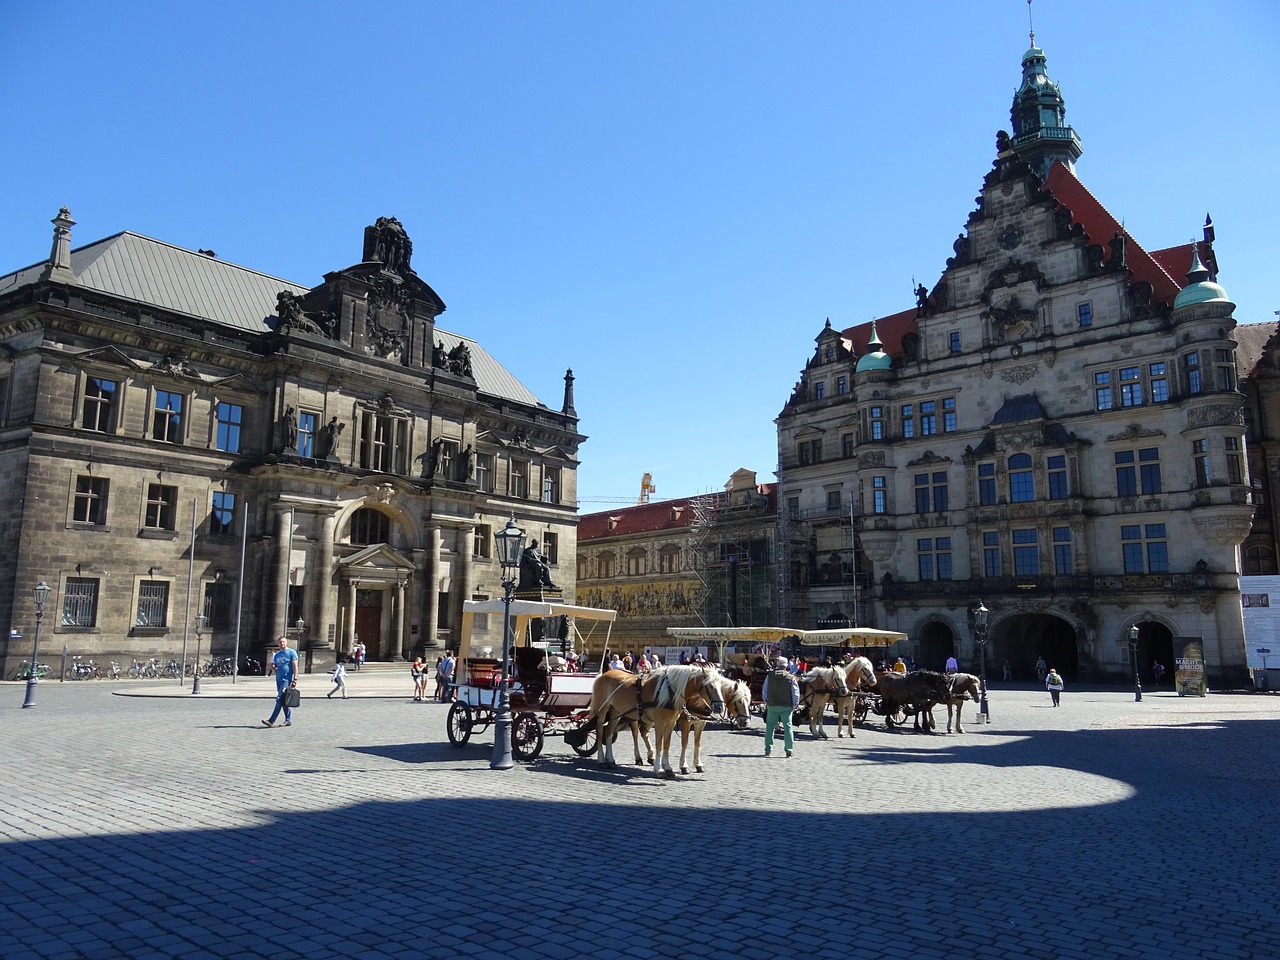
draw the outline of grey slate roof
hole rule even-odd
[[[266,319],[275,315],[277,293],[285,289],[301,295],[310,288],[129,231],[124,231],[71,251],[71,268],[78,286],[199,318],[252,333],[264,333],[272,329]],[[536,406],[546,406],[475,340],[437,328],[436,337],[450,350],[460,341],[467,343],[478,388],[482,393]],[[41,262],[0,277],[0,295],[37,282],[47,263]]]

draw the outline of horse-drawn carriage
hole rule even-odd
[[[555,602],[513,599],[509,604],[512,623],[511,674],[507,679],[512,720],[512,754],[519,761],[531,761],[540,754],[546,737],[584,728],[572,748],[582,756],[591,756],[596,746],[594,725],[586,729],[595,674],[573,672],[565,655],[569,650],[584,651],[597,643],[593,633],[603,625],[604,638],[598,645],[606,649],[616,611]],[[460,747],[494,723],[502,678],[502,660],[492,655],[501,651],[505,604],[504,600],[464,601],[456,670],[456,697],[447,715],[447,734],[452,745]],[[496,639],[476,640],[477,631]]]

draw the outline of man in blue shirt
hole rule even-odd
[[[261,722],[267,727],[272,727],[283,709],[285,726],[291,725],[291,709],[283,704],[284,692],[296,682],[299,657],[297,652],[289,647],[287,637],[281,635],[277,640],[278,648],[272,656],[277,686],[277,697],[271,717]]]

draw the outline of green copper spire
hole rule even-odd
[[[1061,161],[1072,170],[1082,151],[1080,141],[1073,128],[1066,124],[1064,103],[1059,87],[1047,76],[1045,52],[1035,45],[1032,32],[1032,46],[1024,53],[1022,62],[1023,74],[1022,84],[1015,93],[1011,110],[1011,120],[1013,127],[1012,145],[1017,154],[1031,166],[1043,180],[1055,161]]]

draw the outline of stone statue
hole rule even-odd
[[[453,373],[464,376],[474,377],[469,349],[464,342],[459,342],[448,354],[448,369]]]
[[[538,541],[534,538],[521,554],[518,589],[537,589],[544,586],[554,589],[559,589],[557,585],[552,582],[548,564],[538,549]]]
[[[468,444],[463,453],[464,476],[468,480],[473,479],[475,472],[475,454],[472,445]]]
[[[448,364],[447,354],[444,347],[443,342],[438,342],[433,346],[432,353],[432,366],[436,368],[447,368]]]
[[[427,471],[428,478],[433,477],[443,468],[443,456],[445,441],[443,438],[437,438],[431,445]]]
[[[320,432],[317,442],[317,456],[322,459],[329,458],[336,448],[338,439],[346,424],[339,422],[336,415]]]
[[[928,299],[929,292],[923,284],[917,285],[916,292],[917,308],[925,308]]]
[[[283,417],[283,426],[284,440],[281,450],[285,452],[296,452],[298,432],[298,425],[295,411],[292,406],[288,406]]]

